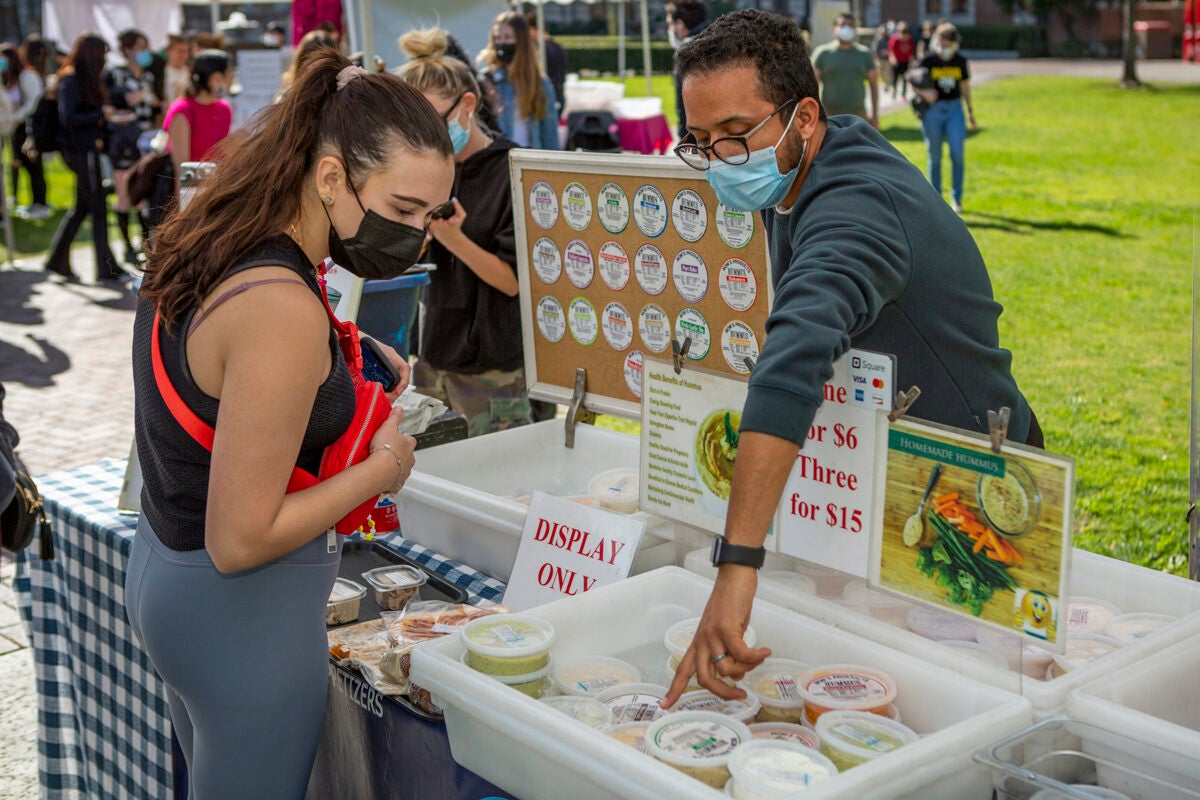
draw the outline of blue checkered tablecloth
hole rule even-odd
[[[124,610],[124,578],[137,517],[117,513],[116,504],[125,471],[125,459],[111,459],[89,466],[37,477],[54,534],[55,559],[41,562],[35,545],[18,555],[14,589],[33,644],[38,695],[38,750],[41,797],[99,800],[162,800],[172,795],[171,728],[162,684],[132,634]],[[472,603],[501,600],[505,584],[392,533],[375,538],[468,591]]]

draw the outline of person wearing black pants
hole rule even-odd
[[[62,157],[76,177],[76,194],[74,206],[61,222],[53,240],[51,252],[45,268],[72,281],[79,280],[70,267],[69,249],[85,218],[90,216],[98,281],[114,281],[125,275],[117,266],[108,244],[107,207],[101,172],[101,157],[104,145],[106,124],[114,109],[109,105],[102,80],[107,44],[97,36],[86,34],[77,39],[60,77],[57,100],[62,131]]]

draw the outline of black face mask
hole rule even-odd
[[[334,262],[358,277],[368,280],[385,280],[397,277],[417,262],[424,246],[426,235],[422,229],[385,218],[373,211],[364,208],[354,188],[350,185],[351,190],[365,215],[354,237],[341,239],[334,227],[327,207],[322,204],[330,221],[329,242],[330,255]]]
[[[511,64],[515,57],[516,51],[516,43],[505,43],[503,44],[496,44],[494,47],[495,54],[499,62],[505,65]]]

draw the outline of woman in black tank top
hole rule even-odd
[[[135,430],[144,474],[143,513],[127,572],[126,602],[131,624],[165,683],[173,721],[187,759],[192,798],[300,798],[304,794],[321,727],[326,684],[324,607],[337,571],[341,538],[325,532],[354,508],[402,485],[412,468],[414,441],[398,432],[398,411],[372,436],[368,458],[306,489],[286,491],[296,466],[316,475],[325,448],[344,434],[355,415],[355,376],[348,369],[323,302],[318,267],[331,253],[342,267],[371,278],[404,270],[416,259],[429,211],[446,201],[454,175],[447,127],[421,95],[391,75],[368,75],[331,49],[317,54],[281,103],[267,109],[223,147],[222,158],[189,207],[168,219],[156,232],[134,325]],[[211,452],[180,424],[190,413],[212,429]],[[156,377],[153,342],[157,336],[162,372]],[[407,364],[392,352],[394,362],[407,382]]]

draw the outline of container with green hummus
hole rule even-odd
[[[752,735],[745,725],[728,716],[709,712],[677,712],[666,715],[651,723],[646,733],[646,745],[648,753],[657,759],[714,788],[721,789],[731,777],[728,768],[729,758],[737,747],[752,740]]]
[[[518,614],[498,614],[480,618],[469,623],[461,631],[461,638],[467,650],[466,664],[477,671],[496,676],[510,676],[527,675],[545,668],[549,662],[549,651],[555,640],[555,630],[550,624],[536,617]]]
[[[881,716],[867,712],[853,711],[828,711],[818,719],[816,729],[821,741],[821,751],[842,771],[891,753],[907,744],[917,741],[918,735],[908,727]]]

